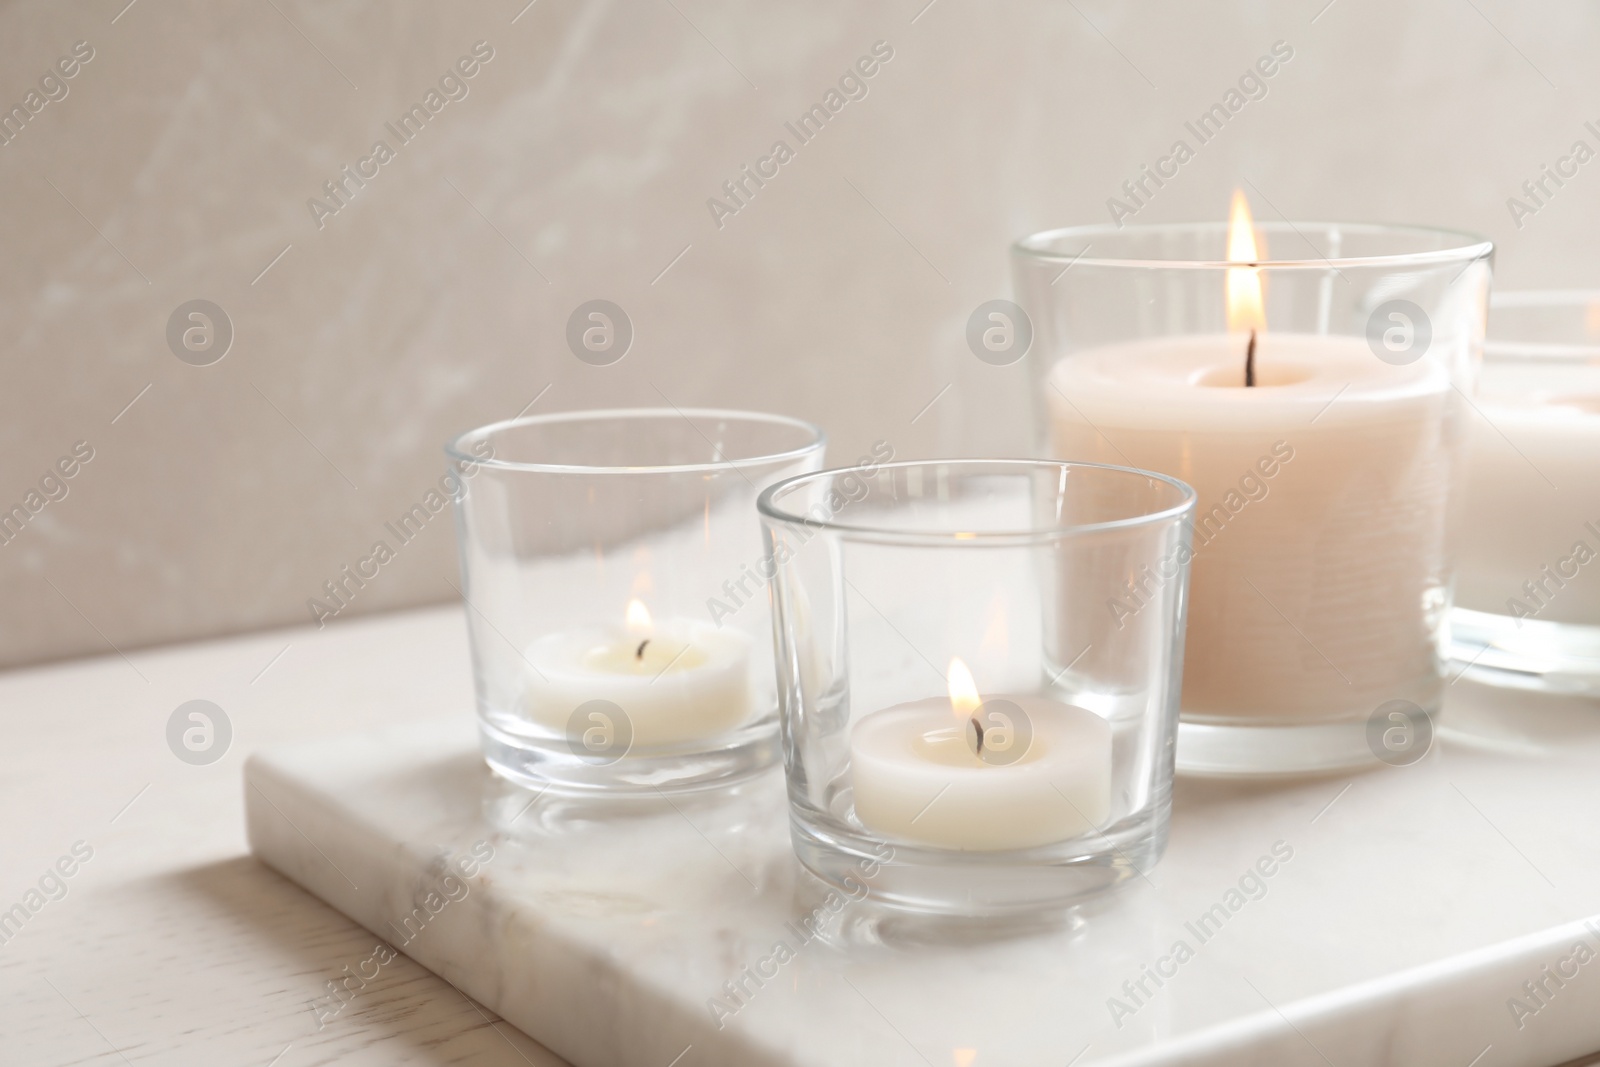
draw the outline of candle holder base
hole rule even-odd
[[[1453,611],[1450,674],[1454,677],[1443,733],[1454,744],[1531,757],[1546,757],[1592,740],[1600,731],[1600,626],[1525,619],[1458,608]]]
[[[873,906],[867,911],[881,917],[899,917],[882,929],[899,929],[912,918],[948,932],[964,922],[1050,923],[1059,921],[1059,913],[1078,907],[1156,866],[1165,850],[1170,801],[1145,808],[1139,815],[1075,840],[1027,849],[1003,851],[964,851],[939,849],[886,840],[852,828],[840,829],[833,820],[811,824],[797,812],[791,814],[791,838],[801,866],[841,894]]]
[[[817,925],[819,940],[858,959],[887,958],[909,950],[958,951],[991,948],[1005,942],[1027,943],[1049,938],[1067,944],[1081,935],[1093,915],[1115,908],[1121,894],[1103,893],[1061,908],[982,915],[927,914],[880,903],[868,897],[842,907],[836,917],[827,912],[831,893],[836,902],[841,891],[802,869],[797,880],[796,902],[803,914],[829,916]]]
[[[1460,608],[1452,610],[1451,674],[1487,686],[1562,696],[1600,698],[1600,626],[1526,619]]]
[[[549,741],[512,734],[480,719],[480,736],[486,764],[499,776],[527,789],[567,796],[652,796],[720,788],[744,782],[771,769],[779,760],[779,747],[774,722],[751,724],[711,744],[702,741],[686,751],[631,754],[606,762],[575,755],[565,741]]]
[[[1407,744],[1391,752],[1382,747],[1382,729],[1378,730],[1379,746],[1375,751],[1370,722],[1358,720],[1291,725],[1222,724],[1190,721],[1179,721],[1175,770],[1180,774],[1198,777],[1233,778],[1296,777],[1332,774],[1390,763],[1397,766],[1420,759],[1432,742],[1431,713],[1424,724],[1406,738]]]

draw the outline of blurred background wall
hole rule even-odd
[[[1483,232],[1497,241],[1500,286],[1600,286],[1600,162],[1585,163],[1530,214],[1506,203],[1581,139],[1600,149],[1599,10],[1591,3],[1452,0],[1205,4],[1132,0],[738,3],[727,0],[500,0],[447,4],[366,0],[86,0],[1,4],[0,285],[0,510],[25,509],[0,546],[0,664],[11,665],[311,620],[307,604],[437,483],[447,435],[499,417],[600,405],[724,405],[783,411],[822,423],[840,463],[887,439],[900,456],[1027,452],[1022,366],[991,367],[970,354],[963,329],[977,304],[1010,294],[1007,242],[1033,229],[1109,219],[1107,200],[1183,137],[1196,153],[1137,213],[1138,222],[1223,217],[1231,189],[1247,182],[1258,216],[1422,222]],[[447,511],[407,542],[339,616],[454,598],[454,536]],[[636,333],[625,359],[606,367],[579,361],[565,343],[568,316],[592,298],[619,304]],[[1185,130],[1279,42],[1293,54],[1203,147]],[[837,112],[805,144],[783,124],[838,100]],[[227,322],[188,318],[193,300],[211,301]],[[777,172],[757,187],[743,167]]]

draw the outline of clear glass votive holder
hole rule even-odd
[[[1028,236],[1013,248],[1015,288],[1035,331],[1029,362],[1040,450],[1059,459],[1121,464],[1165,473],[1193,485],[1198,497],[1177,763],[1180,773],[1238,776],[1320,773],[1397,760],[1396,738],[1429,738],[1444,694],[1453,570],[1452,513],[1458,506],[1473,383],[1481,357],[1492,245],[1469,235],[1423,228],[1327,223],[1249,223],[1247,215],[1233,223],[1077,227]]]
[[[1027,914],[1066,906],[1154,864],[1164,849],[1168,825],[1194,493],[1179,481],[1139,470],[1038,460],[892,462],[804,475],[773,485],[758,500],[772,566],[778,685],[793,840],[800,863],[826,882],[900,911],[929,915],[981,917]],[[1141,604],[1127,608],[1126,582],[1144,582]]]
[[[712,410],[643,409],[575,412],[515,419],[468,431],[445,448],[453,470],[460,471],[461,491],[455,494],[462,581],[483,749],[489,767],[522,786],[576,795],[628,795],[712,787],[751,776],[775,762],[778,749],[776,700],[761,532],[753,507],[757,493],[776,481],[821,467],[825,438],[815,425],[774,415]]]
[[[1459,527],[1460,548],[1456,603],[1452,618],[1454,670],[1481,684],[1550,694],[1600,698],[1600,291],[1498,292],[1492,297],[1488,339],[1471,422],[1467,490]]]

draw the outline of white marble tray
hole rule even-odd
[[[261,752],[245,768],[250,844],[261,859],[578,1065],[845,1065],[1170,1064],[1490,1067],[1556,1063],[1600,1048],[1600,757],[1576,748],[1557,759],[1515,759],[1451,747],[1414,766],[1343,778],[1251,785],[1179,780],[1169,854],[1159,866],[1108,899],[1074,929],[970,943],[866,943],[848,931],[863,925],[864,905],[842,906],[844,933],[806,941],[795,921],[826,901],[790,855],[780,774],[728,796],[652,806],[629,815],[584,812],[500,786],[480,764],[471,722],[456,721]],[[1275,866],[1257,900],[1228,893],[1275,844],[1293,857]],[[1192,926],[1216,904],[1242,904],[1202,941]],[[491,858],[466,879],[442,880],[476,846]],[[1124,989],[1157,964],[1174,974],[1135,998]],[[352,964],[352,984],[381,970],[382,952]],[[1193,958],[1161,960],[1182,939]],[[1563,985],[1543,976],[1569,958]],[[1526,981],[1545,982],[1540,1002],[1528,996]]]

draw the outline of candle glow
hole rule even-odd
[[[970,670],[961,658],[952,658],[947,671],[947,689],[952,710],[957,717],[964,719],[971,718],[982,704],[975,682]]]
[[[1243,333],[1265,329],[1264,302],[1259,268],[1253,265],[1259,262],[1258,244],[1248,203],[1242,191],[1236,189],[1233,194],[1227,241],[1227,257],[1230,262],[1252,264],[1248,267],[1229,267],[1226,276],[1226,322],[1229,333]]]

